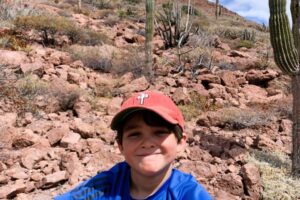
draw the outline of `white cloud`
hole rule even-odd
[[[269,16],[269,11],[268,0],[251,0],[253,1],[245,0],[220,0],[220,4],[232,11],[233,11],[246,18],[258,22],[256,23],[261,23],[268,24]],[[287,12],[290,19],[290,11],[289,7],[290,3],[290,0],[287,0]],[[210,0],[208,1],[215,2],[215,0],[214,0]]]

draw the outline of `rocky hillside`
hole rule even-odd
[[[145,14],[143,2],[131,0],[101,1],[83,1],[82,7],[79,11],[76,2],[69,0],[49,1],[33,1],[23,2],[6,0],[1,2],[0,25],[0,199],[33,200],[50,200],[54,196],[66,191],[100,171],[107,169],[123,159],[117,148],[114,132],[109,128],[110,120],[120,107],[123,100],[133,93],[150,89],[164,92],[176,102],[183,112],[186,120],[186,131],[189,136],[187,149],[176,161],[175,165],[178,169],[193,174],[217,200],[300,199],[299,181],[289,177],[291,146],[291,106],[290,79],[278,70],[274,64],[267,29],[257,24],[247,21],[236,14],[223,8],[221,16],[216,20],[214,14],[214,5],[206,0],[198,0],[194,8],[196,14],[192,16],[193,25],[185,45],[179,49],[175,47],[166,48],[164,38],[156,32],[154,39],[154,79],[143,76],[144,57],[143,52],[144,40]],[[165,1],[157,1],[158,12]]]

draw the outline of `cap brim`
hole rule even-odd
[[[119,127],[125,119],[126,118],[133,113],[137,111],[144,110],[146,109],[140,108],[129,108],[131,109],[126,109],[122,111],[117,114],[116,114],[111,123],[111,128],[114,130],[118,130]]]
[[[153,108],[137,107],[132,107],[127,109],[126,109],[116,114],[114,118],[112,120],[111,125],[110,125],[112,130],[118,130],[120,126],[121,125],[122,125],[124,120],[130,115],[138,111],[144,110],[148,110],[153,112],[159,115],[167,121],[172,124],[176,124],[179,123],[175,120],[169,117],[166,113],[163,108]]]

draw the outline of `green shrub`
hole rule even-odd
[[[239,49],[240,48],[244,47],[248,49],[255,47],[254,46],[254,45],[253,41],[247,40],[238,40],[240,41],[236,44],[235,48]]]
[[[112,6],[112,2],[109,0],[93,0],[92,5],[97,8],[100,9],[110,9],[114,6]]]
[[[79,31],[75,24],[69,20],[63,17],[44,15],[40,15],[38,16],[27,16],[19,17],[15,20],[14,24],[15,22],[16,27],[27,30],[32,29],[36,30],[36,31],[40,32],[43,39],[44,44],[48,45],[49,44],[54,44],[55,42],[55,35],[56,33],[68,35],[70,39],[74,42],[79,36]]]
[[[136,4],[140,3],[140,0],[122,0],[130,4]]]
[[[250,41],[254,42],[256,38],[256,32],[254,30],[250,31],[247,29],[245,29],[241,34],[241,39],[244,40]]]
[[[189,7],[189,11],[188,9],[188,5],[183,5],[181,8],[182,13],[187,14],[188,14],[188,10],[190,15],[200,16],[201,14],[199,10],[192,6]]]
[[[85,45],[94,45],[106,43],[109,41],[107,36],[103,34],[87,29],[88,30],[83,30],[75,25],[73,22],[64,17],[56,16],[51,16],[44,15],[40,16],[30,16],[20,17],[15,20],[15,25],[20,28],[25,30],[32,29],[37,31],[42,35],[44,45],[55,44],[55,39],[56,35],[66,35],[70,39],[72,43],[77,43]]]
[[[117,10],[117,14],[119,18],[124,19],[122,18],[132,17],[136,16],[136,13],[133,8],[129,6],[130,7],[126,6],[128,7]]]
[[[221,28],[223,27],[219,28],[219,26],[215,31],[216,34],[221,37],[224,38],[232,40],[234,40],[240,37],[240,29],[232,28]]]

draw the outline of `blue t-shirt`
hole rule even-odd
[[[54,200],[134,200],[130,195],[130,167],[126,162],[122,162],[117,164],[109,170],[100,173],[88,180],[82,183],[74,189],[60,196],[56,196]],[[212,198],[204,188],[198,183],[194,177],[189,174],[184,173],[173,168],[170,178],[161,186],[161,188],[152,195],[147,198],[147,200],[212,200]]]

